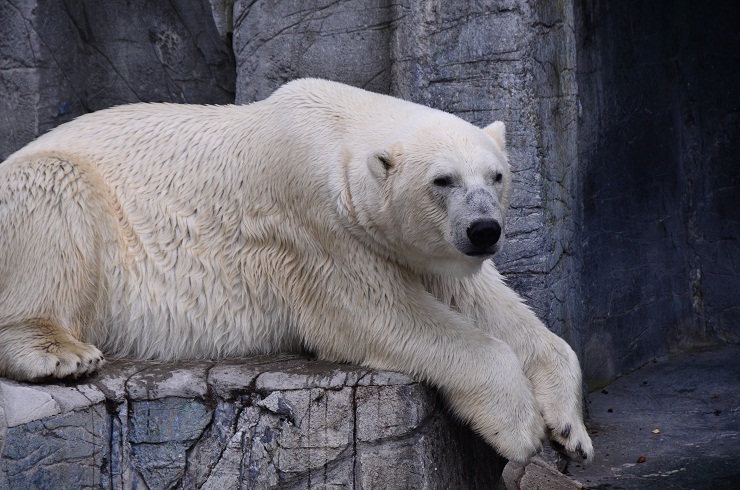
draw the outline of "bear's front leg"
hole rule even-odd
[[[78,341],[65,329],[53,322],[41,319],[30,319],[18,323],[0,326],[0,376],[22,381],[38,381],[50,378],[76,377],[94,372],[104,364],[103,354],[94,346]]]
[[[473,321],[477,327],[509,345],[520,360],[523,372],[531,382],[534,394],[541,407],[550,441],[554,448],[572,460],[588,462],[593,459],[593,446],[583,421],[581,370],[577,356],[566,342],[548,330],[544,325],[514,291],[507,287],[492,264],[485,264],[480,273],[466,281],[451,286],[441,282],[430,283],[430,287],[440,297],[455,304],[462,314]]]
[[[503,456],[511,460],[524,463],[539,451],[545,438],[545,424],[530,382],[524,374],[518,358],[509,346],[474,327],[470,322],[432,297],[420,284],[416,285],[402,277],[393,277],[394,271],[385,270],[384,285],[376,285],[371,274],[364,274],[370,284],[366,287],[330,288],[313,287],[300,289],[304,295],[296,303],[307,306],[296,309],[296,324],[305,345],[321,358],[360,364],[374,369],[400,371],[439,388],[455,414],[464,422],[468,423]],[[325,279],[329,285],[337,279],[330,277]],[[388,290],[387,283],[395,286],[395,290]],[[321,304],[320,312],[314,307]]]
[[[531,344],[521,349],[529,354],[523,370],[532,382],[535,395],[542,406],[551,445],[559,452],[574,461],[590,462],[593,458],[593,446],[583,421],[580,365],[576,355],[567,343],[541,325],[541,329],[533,329],[534,338]]]

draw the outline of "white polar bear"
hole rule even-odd
[[[538,451],[545,436],[572,458],[589,461],[594,451],[582,421],[580,368],[575,354],[565,342],[550,332],[506,285],[489,259],[500,245],[511,180],[504,145],[504,125],[498,121],[481,130],[450,114],[332,82],[310,79],[289,83],[266,100],[245,106],[128,105],[83,116],[39,138],[0,165],[0,375],[24,381],[85,374],[103,365],[101,350],[115,356],[156,359],[217,358],[304,348],[324,359],[405,372],[440,388],[456,415],[468,422],[505,457],[522,463]]]

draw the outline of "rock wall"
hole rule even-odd
[[[284,355],[214,363],[202,362],[171,365],[122,361],[112,362],[98,377],[78,383],[30,385],[0,379],[0,488],[211,489],[290,489],[309,488],[408,489],[492,488],[501,473],[504,461],[468,429],[450,421],[434,392],[403,375],[366,370]]]
[[[145,0],[75,1],[41,0],[17,1],[3,0],[0,4],[0,161],[39,135],[82,114],[124,103],[141,102],[233,103],[235,80],[233,51],[220,35],[209,2],[197,0],[174,0],[170,2],[149,2]]]
[[[699,5],[694,2],[585,2],[576,2],[578,83],[581,114],[579,119],[578,172],[583,187],[579,237],[581,247],[583,319],[590,323],[583,361],[590,384],[594,388],[671,350],[709,341],[739,342],[740,338],[740,248],[737,243],[740,232],[740,168],[735,150],[740,143],[740,74],[739,33],[732,20],[740,13],[738,8],[716,3]]]

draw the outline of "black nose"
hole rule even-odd
[[[472,223],[467,230],[467,235],[473,245],[477,248],[482,249],[486,249],[494,245],[499,240],[501,233],[501,226],[496,220],[481,220]]]

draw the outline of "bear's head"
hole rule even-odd
[[[445,115],[425,124],[413,125],[385,148],[371,152],[366,161],[369,182],[365,182],[358,217],[375,242],[393,258],[421,272],[461,275],[477,272],[485,259],[492,257],[501,248],[511,184],[511,174],[505,150],[505,128],[502,122],[495,122],[483,129],[477,128],[451,115]]]

